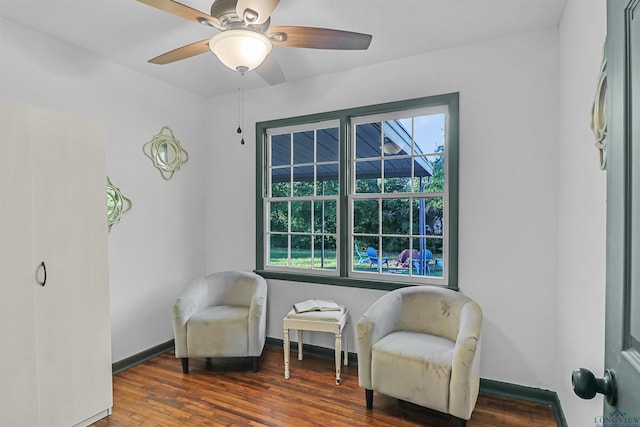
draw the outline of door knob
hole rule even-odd
[[[596,378],[590,370],[583,368],[578,368],[573,371],[572,376],[572,384],[575,394],[584,399],[593,399],[598,392],[604,395],[609,405],[615,406],[617,399],[617,391],[614,372],[608,369],[605,372],[603,378]]]

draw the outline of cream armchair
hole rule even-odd
[[[357,341],[359,385],[365,389],[366,404],[368,409],[372,408],[374,391],[454,416],[458,426],[464,426],[471,415],[476,403],[479,389],[479,341],[483,316],[479,305],[461,293],[449,289],[430,286],[411,286],[392,291],[384,295],[367,310],[357,324]]]
[[[267,284],[262,277],[254,273],[229,271],[214,273],[195,280],[183,291],[173,306],[173,323],[175,343],[175,356],[182,359],[182,367],[185,374],[189,371],[188,357],[251,357],[253,364],[253,370],[258,372],[259,360],[266,340],[266,318]]]

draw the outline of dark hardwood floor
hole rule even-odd
[[[350,365],[342,368],[342,385],[336,387],[333,361],[306,355],[304,361],[298,361],[296,352],[291,354],[291,378],[285,381],[283,373],[283,350],[265,347],[259,373],[252,372],[250,360],[214,360],[208,367],[204,359],[190,359],[190,374],[183,375],[179,361],[171,351],[114,376],[114,406],[112,415],[94,424],[95,427],[122,427],[145,426],[169,427],[186,426],[295,426],[323,426],[350,427],[359,426],[388,427],[428,426],[435,427],[456,425],[451,417],[386,396],[375,393],[373,410],[366,410],[364,392],[358,385],[357,366]],[[557,427],[551,407],[481,394],[473,414],[467,425],[471,427]]]

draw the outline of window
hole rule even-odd
[[[292,269],[337,271],[337,242],[339,195],[339,121],[267,130],[268,146],[267,179],[269,183],[265,200],[265,216],[268,220],[265,236],[266,246],[266,267],[274,269]]]
[[[350,229],[355,251],[366,252],[365,258],[354,259],[351,270],[353,276],[360,274],[381,274],[404,275],[403,280],[426,277],[442,279],[445,269],[445,250],[447,194],[445,190],[447,109],[440,107],[390,113],[374,116],[356,117],[351,120],[351,156],[352,186],[350,190],[350,209],[352,221]]]
[[[442,285],[457,289],[457,220],[458,94],[444,95],[260,123],[257,124],[257,271],[269,278],[388,289],[408,283]]]

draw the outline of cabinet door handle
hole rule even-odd
[[[47,273],[46,266],[44,261],[42,261],[40,265],[40,266],[43,270],[44,276],[42,281],[39,281],[38,279],[38,283],[43,286],[45,286],[47,279]]]

